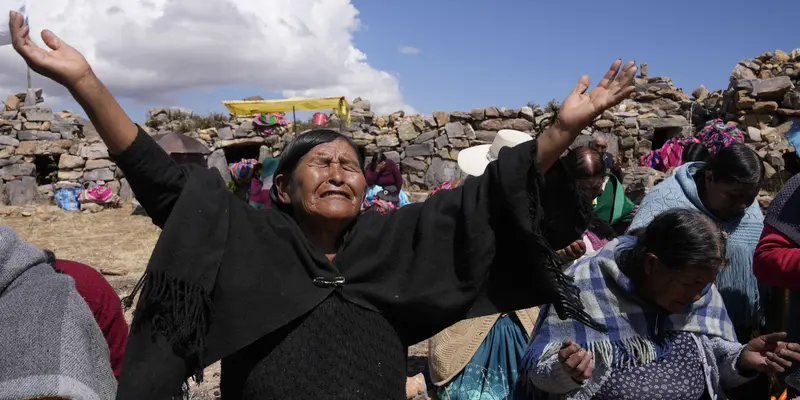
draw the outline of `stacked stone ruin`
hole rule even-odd
[[[84,121],[80,118],[67,111],[57,112],[37,105],[42,102],[41,88],[27,92],[8,96],[0,118],[0,204],[20,205],[31,203],[51,203],[54,189],[65,186],[89,185],[108,185],[118,193],[120,188],[116,168],[109,158],[107,150],[97,138],[88,140],[84,135]],[[36,97],[29,102],[25,100],[29,95]]]
[[[597,136],[606,137],[611,153],[618,156],[625,169],[625,184],[631,197],[637,198],[664,177],[663,173],[639,165],[640,158],[673,137],[693,135],[707,121],[717,117],[736,122],[746,134],[747,141],[762,157],[770,175],[785,178],[783,154],[796,151],[784,137],[792,120],[800,118],[800,53],[800,48],[788,54],[778,50],[742,61],[734,68],[728,89],[711,92],[701,86],[688,95],[665,76],[649,77],[644,63],[635,82],[636,90],[632,98],[597,118],[577,139],[573,147],[587,144]],[[127,200],[132,196],[124,177],[109,158],[107,150],[86,121],[68,112],[53,112],[34,103],[25,106],[26,93],[8,96],[0,121],[0,201],[10,204],[41,203],[52,202],[52,188],[67,185],[107,185]],[[379,151],[399,164],[409,191],[422,193],[444,181],[461,177],[456,161],[459,151],[470,146],[491,143],[500,129],[513,129],[535,134],[545,125],[552,113],[540,107],[500,108],[496,107],[475,108],[468,112],[434,112],[430,115],[406,115],[402,110],[387,116],[373,113],[369,101],[358,98],[353,101],[350,124],[343,130],[362,150],[367,160]],[[293,127],[280,127],[267,136],[256,131],[251,117],[215,116],[195,116],[191,110],[179,108],[155,108],[149,110],[144,128],[151,134],[178,131],[203,142],[210,151],[206,160],[209,167],[217,169],[226,181],[230,181],[228,165],[243,158],[278,156],[295,134]],[[46,185],[40,168],[47,156],[57,160],[57,171]],[[341,128],[341,122],[333,115],[327,123],[330,128]],[[41,90],[35,97],[41,101]]]
[[[779,179],[784,181],[788,178],[784,169],[785,163],[784,153],[795,151],[785,136],[792,126],[792,121],[800,118],[800,49],[787,53],[780,50],[764,53],[753,59],[742,60],[735,68],[732,74],[730,87],[725,95],[726,107],[724,111],[726,119],[738,122],[741,129],[747,133],[747,139],[766,162],[770,174],[778,173]]]

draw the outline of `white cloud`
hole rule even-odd
[[[280,91],[285,96],[345,96],[349,99],[359,96],[370,100],[377,112],[386,113],[404,109],[409,113],[414,109],[404,103],[398,80],[387,72],[375,69],[368,64],[366,55],[354,46],[353,34],[359,27],[358,10],[347,0],[219,0],[207,1],[185,0],[36,0],[29,5],[29,21],[34,39],[41,45],[39,33],[42,29],[50,29],[84,54],[100,77],[116,95],[154,105],[175,99],[174,95],[182,90],[211,88],[226,85],[253,85],[267,91]],[[25,88],[24,63],[9,46],[0,49],[0,90],[4,93]],[[65,95],[48,81],[44,86],[46,95]],[[37,77],[36,83],[43,82],[43,78]]]
[[[418,48],[412,46],[404,45],[405,46],[400,46],[398,50],[401,54],[408,55],[415,55],[419,54],[421,50]]]

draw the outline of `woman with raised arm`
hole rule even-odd
[[[191,374],[201,378],[204,367],[222,358],[221,392],[224,399],[255,398],[397,399],[404,396],[406,348],[463,319],[552,303],[562,316],[604,329],[584,313],[576,290],[563,275],[538,226],[547,213],[540,200],[542,175],[586,126],[607,109],[631,95],[635,63],[616,60],[596,88],[587,93],[589,78],[584,75],[563,103],[557,121],[537,140],[501,150],[484,174],[461,187],[386,214],[359,211],[367,185],[355,144],[339,132],[322,129],[300,135],[284,149],[271,189],[272,209],[259,211],[231,196],[217,172],[190,165],[178,166],[158,145],[132,122],[79,53],[47,30],[41,36],[52,52],[39,48],[29,37],[21,15],[13,12],[9,23],[14,47],[34,71],[65,85],[89,116],[148,214],[163,231],[149,263],[120,377],[118,399],[162,399],[180,395],[182,384]],[[579,235],[586,226],[574,227]]]

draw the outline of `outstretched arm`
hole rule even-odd
[[[48,30],[42,31],[42,40],[52,51],[47,51],[34,44],[29,35],[30,27],[25,24],[21,14],[11,11],[9,25],[14,49],[21,55],[31,69],[40,74],[53,80],[67,88],[87,114],[118,165],[125,174],[137,198],[156,224],[162,226],[169,214],[185,183],[185,172],[143,131],[133,122],[93,71],[84,57],[77,51]]]
[[[605,110],[618,104],[633,93],[634,88],[631,84],[637,69],[634,61],[629,61],[623,66],[621,59],[615,61],[595,88],[586,94],[590,83],[589,75],[583,75],[573,90],[563,102],[555,122],[538,140],[538,165],[541,172],[545,173],[574,141],[581,131]]]
[[[583,78],[566,100],[557,121],[538,139],[500,150],[497,160],[490,162],[482,176],[469,179],[460,187],[440,192],[421,203],[411,204],[389,214],[364,213],[353,231],[353,245],[376,250],[371,256],[397,271],[387,282],[401,275],[403,283],[386,288],[396,294],[383,309],[402,326],[415,326],[414,331],[406,333],[408,343],[427,338],[461,319],[528,308],[552,302],[567,315],[588,321],[569,282],[558,275],[562,272],[551,262],[554,257],[553,248],[562,248],[579,238],[588,226],[588,218],[580,217],[559,224],[550,219],[567,209],[572,214],[584,207],[588,216],[590,206],[566,179],[545,181],[541,170],[550,169],[581,129],[603,111],[619,102],[631,93],[630,84],[636,69],[632,62],[627,64],[623,74],[610,84],[621,64],[618,60],[596,90],[584,95],[589,78]],[[557,243],[556,237],[566,239],[566,243]]]

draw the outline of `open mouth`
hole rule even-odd
[[[320,197],[323,198],[335,196],[341,197],[345,198],[349,200],[353,197],[348,193],[344,191],[333,190],[329,190],[322,193]]]

